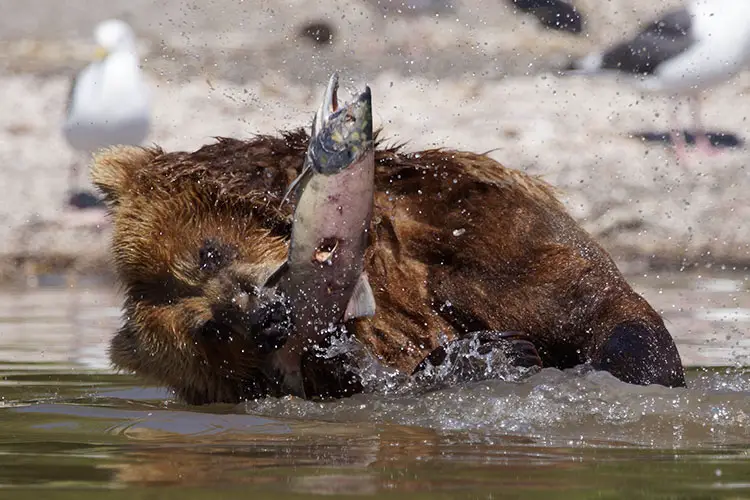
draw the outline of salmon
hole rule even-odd
[[[316,114],[302,172],[286,193],[297,189],[299,194],[294,213],[287,261],[266,282],[266,287],[275,287],[288,303],[292,319],[292,331],[285,343],[271,355],[269,377],[281,377],[282,390],[301,397],[306,397],[301,372],[302,356],[344,322],[354,318],[373,316],[375,312],[375,300],[364,269],[364,258],[373,210],[374,184],[374,151],[371,96],[369,86],[349,103],[338,106],[338,75],[334,73],[330,79],[321,105]]]

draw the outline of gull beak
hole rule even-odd
[[[101,61],[105,59],[109,54],[108,50],[101,46],[97,46],[94,53],[94,60],[97,61]]]

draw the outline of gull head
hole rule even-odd
[[[122,51],[135,52],[135,36],[133,31],[129,25],[121,20],[115,19],[112,19],[101,22],[97,26],[94,33],[94,37],[97,44],[96,54],[96,58],[101,60],[111,53]]]

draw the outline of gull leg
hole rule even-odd
[[[694,130],[696,145],[699,151],[709,156],[713,156],[718,154],[719,150],[712,145],[706,133],[706,131],[702,123],[702,117],[701,113],[703,96],[698,92],[697,94],[691,97],[690,100],[691,111],[693,115]]]
[[[684,166],[687,160],[686,143],[683,132],[680,128],[680,126],[677,109],[679,103],[675,102],[675,106],[672,108],[671,119],[670,137],[674,149],[674,153],[678,163]]]

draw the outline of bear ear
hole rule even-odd
[[[123,195],[134,190],[138,192],[138,172],[148,171],[148,166],[155,157],[162,152],[158,150],[129,146],[117,146],[102,150],[94,155],[93,161],[90,170],[90,176],[93,183],[104,197],[106,203],[111,209],[117,206]]]

